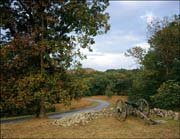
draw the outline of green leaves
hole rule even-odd
[[[156,62],[157,59],[158,61],[158,63],[152,67],[151,67],[147,65],[149,68],[154,68],[152,69],[158,68],[160,72],[162,72],[165,76],[166,80],[167,80],[173,76],[175,77],[173,74],[175,69],[173,63],[174,63],[174,59],[180,59],[180,55],[179,54],[180,50],[179,43],[177,40],[179,40],[180,38],[178,31],[180,27],[179,24],[179,17],[175,15],[173,18],[174,19],[169,19],[165,18],[161,21],[159,21],[156,23],[157,21],[153,21],[161,27],[160,28],[156,28],[156,26],[152,26],[151,29],[152,31],[153,29],[153,33],[149,39],[149,41],[151,48],[151,53],[154,53],[154,59],[151,58],[150,60]],[[145,57],[149,57],[151,55],[148,55]],[[145,65],[146,63],[147,59],[144,63]]]
[[[167,109],[176,109],[180,107],[178,102],[180,98],[178,94],[180,94],[179,89],[180,76],[179,75],[179,65],[178,61],[180,60],[180,49],[178,40],[180,40],[179,31],[180,26],[179,25],[179,16],[175,16],[171,19],[165,18],[161,20],[154,21],[148,29],[150,35],[148,41],[150,45],[149,51],[141,58],[142,51],[135,48],[128,51],[129,55],[139,58],[141,62],[140,63],[142,66],[140,73],[138,74],[136,78],[133,82],[133,86],[129,94],[131,99],[137,99],[142,97],[152,102],[150,103],[154,106]]]
[[[158,89],[158,93],[151,97],[152,101],[153,101],[155,106],[158,106],[165,109],[172,109],[179,110],[180,106],[180,101],[179,103],[180,97],[180,86],[179,82],[177,82],[173,80],[169,80],[167,81],[162,83]]]
[[[142,49],[141,47],[135,46],[137,47],[134,47],[130,49],[129,48],[125,54],[125,56],[131,56],[137,59],[139,64],[141,64],[146,53],[147,53],[145,49]]]

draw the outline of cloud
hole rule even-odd
[[[87,59],[84,59],[82,62],[83,67],[86,68],[93,68],[102,71],[104,71],[108,69],[119,69],[123,68],[128,69],[134,69],[139,67],[135,58],[131,57],[126,57],[124,54],[124,52],[129,48],[126,48],[126,50],[122,52],[111,53],[109,52],[102,52],[96,49],[93,50],[93,52],[90,52],[86,49],[82,49],[81,52],[86,55],[87,55]],[[147,50],[151,47],[150,46],[148,43],[144,42],[140,42],[133,45],[133,47],[136,46],[138,46],[146,50]]]
[[[151,24],[153,20],[157,18],[152,12],[146,12],[146,14],[139,17],[144,20],[145,20],[147,24]]]
[[[149,50],[150,46],[147,42],[141,42],[143,43],[139,43],[134,46],[138,46],[141,47],[141,48],[146,50],[147,52]]]
[[[110,53],[120,53],[125,51],[126,49],[134,46],[134,44],[136,44],[140,42],[144,39],[143,37],[136,34],[131,31],[125,31],[127,32],[120,30],[122,31],[118,31],[110,32],[107,34],[99,37],[95,39],[96,43],[92,46],[92,49],[94,49],[99,52]]]
[[[90,67],[101,71],[104,71],[108,69],[119,69],[123,68],[128,69],[134,69],[138,67],[138,65],[136,63],[135,59],[131,57],[127,57],[123,54],[125,53],[115,53],[117,54],[109,53],[94,52],[93,51],[94,55],[89,55],[88,53],[87,58],[88,59],[83,60],[82,63],[83,67],[86,68]]]

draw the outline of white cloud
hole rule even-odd
[[[88,67],[96,69],[102,71],[104,71],[108,69],[119,69],[123,68],[128,69],[133,69],[138,67],[138,65],[136,63],[134,58],[130,57],[127,57],[123,54],[125,53],[115,53],[117,54],[109,53],[94,52],[93,51],[94,55],[91,55],[87,54],[87,59],[86,59],[82,61],[83,67],[88,68]]]
[[[135,44],[141,42],[143,40],[142,36],[139,36],[135,34],[134,33],[129,31],[130,32],[126,31],[127,32],[123,31],[112,31],[114,32],[109,32],[108,34],[101,36],[100,36],[96,39],[96,43],[92,46],[93,51],[94,49],[99,52],[110,53],[119,53],[123,52],[128,48],[133,47],[132,43],[133,44]]]
[[[145,20],[147,24],[151,24],[153,20],[157,18],[152,12],[146,12],[146,14],[139,17],[144,20]]]
[[[141,42],[143,43],[138,43],[134,46],[138,46],[146,50],[147,52],[149,50],[150,46],[147,42]]]
[[[87,55],[87,59],[84,59],[82,62],[83,67],[86,68],[93,68],[102,71],[104,71],[108,69],[119,69],[123,68],[128,69],[134,69],[139,67],[135,58],[131,57],[126,57],[124,54],[125,50],[124,52],[115,53],[105,52],[101,52],[96,49],[93,50],[93,52],[90,52],[86,49],[82,49],[81,52],[86,55]],[[144,49],[147,50],[151,47],[150,46],[148,43],[144,42],[140,42],[133,45],[134,46],[139,46]]]

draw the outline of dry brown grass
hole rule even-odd
[[[105,118],[97,119],[92,121],[88,124],[84,126],[79,125],[66,128],[52,125],[50,123],[54,120],[52,119],[35,119],[24,122],[12,124],[5,124],[1,125],[1,138],[180,138],[180,134],[179,121],[175,121],[169,120],[165,123],[156,125],[146,125],[142,119],[135,117],[128,117],[128,119],[124,122],[119,121],[113,117],[109,118]],[[127,97],[124,97],[114,96],[110,98],[103,96],[96,96],[92,98],[94,98],[106,100],[110,102],[114,102],[119,98],[123,99],[127,99]],[[82,100],[78,102],[74,101],[70,107],[74,107],[78,108],[85,107],[83,106],[90,104],[86,100]],[[57,108],[61,109],[64,107],[60,105],[59,104]]]
[[[123,100],[127,100],[127,96],[114,96],[110,97],[104,96],[93,96],[90,98],[100,99],[108,101],[112,103],[114,103],[119,99]]]
[[[94,102],[93,102],[86,100],[82,99],[80,100],[73,100],[71,101],[71,105],[67,106],[66,106],[62,104],[55,104],[56,112],[61,112],[68,111],[70,110],[83,108],[95,105],[97,104]],[[105,100],[111,103],[115,103],[118,99],[126,100],[127,98],[127,96],[113,96],[110,98],[106,96],[93,96],[89,98],[93,98],[98,99]]]
[[[57,112],[68,111],[69,110],[78,109],[87,107],[93,105],[93,102],[92,102],[88,100],[80,99],[82,100],[80,100],[76,101],[78,100],[73,100],[71,101],[71,105],[67,106],[66,106],[62,104],[55,104],[56,113]]]
[[[124,122],[119,121],[111,116],[111,118],[107,118],[97,119],[92,121],[88,124],[84,126],[79,126],[81,125],[65,128],[57,126],[51,125],[50,122],[54,120],[50,119],[35,119],[28,121],[20,123],[12,124],[7,124],[1,125],[1,138],[179,138],[179,123],[176,121],[167,121],[166,123],[157,125],[145,125],[143,120],[142,120],[138,118],[130,117]]]

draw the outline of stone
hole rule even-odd
[[[99,111],[92,111],[80,113],[78,113],[68,116],[55,120],[51,123],[53,125],[67,127],[71,126],[84,125],[88,124],[92,120],[104,117],[110,117],[115,116],[115,113],[113,109],[111,108],[107,108]],[[155,109],[151,109],[150,112],[152,115],[156,115],[162,117],[166,117],[168,119],[179,120],[179,114],[178,112],[174,112],[170,110],[169,111],[157,108],[153,108]],[[163,123],[162,120],[161,123]]]
[[[51,123],[52,124],[58,126],[68,127],[73,125],[76,126],[79,124],[82,125],[88,124],[89,122],[89,121],[99,118],[104,117],[108,117],[113,116],[113,111],[109,109],[104,109],[100,111],[93,111],[80,113],[74,114],[70,116],[68,116],[58,119]]]
[[[155,120],[155,121],[157,124],[166,123],[168,121],[162,120]]]
[[[180,119],[179,114],[178,112],[175,112],[174,120],[179,120]]]

